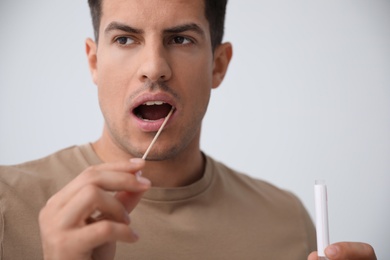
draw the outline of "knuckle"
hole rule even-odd
[[[86,180],[92,181],[96,179],[97,173],[98,171],[96,166],[90,166],[84,170],[81,177]]]
[[[41,209],[39,213],[38,218],[39,223],[41,223],[41,224],[46,222],[47,209],[45,207]]]
[[[88,201],[94,201],[100,194],[100,189],[93,185],[87,185],[83,187],[81,193],[82,191],[82,196]]]
[[[52,252],[66,252],[69,239],[67,236],[63,235],[58,235],[58,234],[56,235],[51,235],[45,239],[44,240],[44,244],[46,248],[50,248]]]
[[[55,214],[55,212],[51,206],[52,205],[45,205],[45,206],[41,208],[38,214],[38,221],[40,225],[47,224],[47,223],[51,223],[53,218],[53,214]]]
[[[65,243],[67,240],[64,236],[60,235],[53,235],[49,237],[51,238],[47,240],[46,240],[49,245],[53,248],[58,248],[58,249],[65,245]]]
[[[58,195],[56,194],[55,194],[49,198],[46,202],[46,203],[42,209],[47,209],[55,207],[55,206],[57,203],[58,199]]]
[[[138,182],[136,181],[136,177],[132,174],[123,174],[120,181],[125,184],[128,185],[133,186],[137,184]]]
[[[112,237],[115,232],[115,229],[113,225],[108,221],[100,221],[99,224],[96,229],[96,234],[97,236],[108,237]]]

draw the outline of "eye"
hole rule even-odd
[[[119,45],[123,45],[124,46],[129,45],[135,42],[134,41],[132,38],[123,36],[121,36],[116,38],[115,37],[115,42],[119,44]]]
[[[190,44],[194,42],[190,39],[186,37],[182,36],[176,36],[172,38],[171,41],[172,44],[177,44],[181,45]]]

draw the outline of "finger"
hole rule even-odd
[[[73,257],[68,259],[84,259],[89,258],[90,254],[94,249],[120,241],[130,243],[138,241],[138,235],[127,225],[106,220],[104,220],[85,226],[82,228],[73,230],[64,235],[59,239],[55,239],[49,243],[52,248],[56,248],[58,250],[71,250],[70,254],[78,257]]]
[[[118,192],[115,196],[116,199],[121,202],[127,212],[130,213],[137,205],[142,197],[142,195],[145,193],[140,193],[122,192]]]
[[[115,196],[122,204],[129,213],[132,211],[139,202],[141,198],[146,190],[145,191],[136,193],[132,192],[117,192]],[[136,175],[136,178],[139,182],[143,183],[148,186],[151,187],[151,181],[140,175]]]
[[[111,242],[113,243],[107,243],[94,249],[92,253],[92,259],[95,260],[101,260],[114,259],[115,257],[116,242]]]
[[[307,259],[308,260],[318,260],[318,257],[317,252],[314,252],[310,253],[310,254]]]
[[[123,205],[112,195],[92,185],[88,185],[83,188],[71,198],[68,202],[58,213],[59,218],[58,219],[60,227],[66,228],[75,226],[84,225],[87,218],[91,216],[91,214],[97,210],[101,212],[100,218],[104,218],[123,223],[128,224],[129,222],[128,214]]]
[[[330,259],[335,260],[353,259],[356,260],[376,260],[374,249],[369,245],[365,243],[355,242],[339,242],[329,246],[325,249],[325,253]]]
[[[88,225],[77,231],[77,243],[82,244],[84,248],[94,249],[104,244],[111,242],[120,241],[130,243],[136,242],[138,240],[138,236],[128,225],[111,221],[103,220],[98,222]]]
[[[80,189],[84,186],[89,184],[93,184],[102,188],[103,189],[111,191],[123,190],[135,192],[141,191],[149,186],[141,182],[138,182],[133,173],[139,171],[144,165],[144,160],[137,160],[134,162],[124,162],[105,164],[94,166],[88,168],[56,194],[46,203],[49,204],[55,204],[59,207],[61,207]]]

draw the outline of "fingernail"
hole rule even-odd
[[[125,211],[124,214],[124,220],[126,224],[129,224],[130,222],[130,218],[129,213]]]
[[[142,175],[136,175],[137,181],[142,184],[148,185],[149,186],[151,185],[151,181],[150,180],[146,178],[141,176]]]
[[[142,171],[138,171],[135,173],[136,177],[138,177],[142,176]]]
[[[338,252],[338,248],[335,246],[331,246],[333,245],[329,246],[325,249],[325,251],[326,255],[331,258],[333,258],[337,256]]]
[[[134,239],[137,240],[139,239],[139,236],[137,232],[132,229],[130,229],[131,232]]]
[[[131,158],[129,161],[132,163],[136,164],[140,164],[144,162],[144,160],[140,158]]]

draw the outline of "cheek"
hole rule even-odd
[[[177,77],[186,79],[188,84],[198,86],[193,91],[206,91],[212,88],[212,69],[213,65],[208,56],[204,57],[198,57],[191,59],[186,59],[188,60],[186,64],[184,64],[181,62],[175,66],[176,72]]]
[[[206,111],[209,101],[211,93],[212,85],[212,76],[211,69],[207,67],[207,63],[203,63],[203,66],[192,66],[186,71],[185,75],[183,71],[181,74],[182,76],[186,75],[186,77],[183,77],[180,86],[184,87],[183,88],[183,92],[185,96],[184,101],[187,104],[183,104],[187,107],[187,111],[186,115],[190,118],[197,120],[201,119]]]
[[[207,103],[209,98],[212,87],[212,72],[211,65],[208,63],[203,63],[203,64],[196,67],[193,66],[190,71],[191,71],[191,80],[194,84],[192,91],[194,92],[194,95],[198,95],[198,99],[204,99]]]
[[[98,96],[100,108],[106,119],[111,118],[119,117],[123,115],[123,113],[126,109],[126,104],[125,97],[126,95],[124,86],[127,84],[124,81],[115,76],[115,74],[111,74],[108,70],[105,70],[105,73],[100,74],[99,78],[98,87]]]
[[[126,100],[128,88],[131,78],[130,73],[125,72],[130,70],[123,63],[117,62],[112,58],[102,56],[98,65],[98,74],[97,81],[99,101],[102,108],[107,111],[123,109],[126,104]]]

